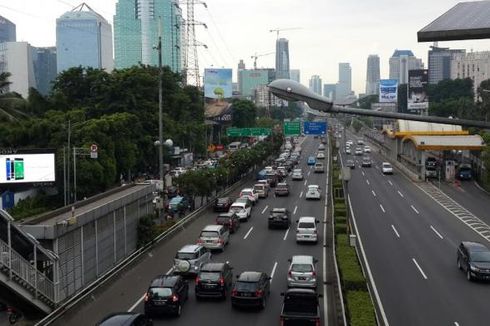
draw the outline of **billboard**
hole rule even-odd
[[[398,80],[392,79],[382,79],[380,80],[379,97],[379,102],[382,103],[390,103],[397,102]]]
[[[0,155],[0,184],[25,183],[51,182],[55,181],[55,153],[30,154],[18,153],[16,154]]]
[[[408,93],[407,110],[427,110],[429,106],[427,91],[428,79],[428,69],[419,69],[417,70],[410,70],[409,73]]]
[[[232,69],[223,69],[206,68],[204,74],[204,89],[205,97],[208,98],[218,99],[231,98],[232,96]]]

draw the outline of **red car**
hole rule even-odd
[[[240,220],[236,213],[230,212],[226,213],[223,213],[219,215],[216,219],[216,224],[221,225],[223,225],[229,229],[230,233],[235,233],[238,229],[240,226]]]
[[[215,200],[214,209],[215,212],[228,212],[229,209],[233,202],[233,201],[231,198],[227,197],[221,197],[223,198],[218,198]]]

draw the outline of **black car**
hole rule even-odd
[[[121,312],[119,313],[113,313],[107,316],[95,325],[100,326],[123,326],[121,325],[128,326],[152,326],[153,324],[152,320],[148,318],[144,315],[140,313],[130,312]]]
[[[214,207],[214,211],[219,212],[228,212],[229,209],[233,201],[231,198],[227,197],[221,197],[223,198],[218,198],[215,200]]]
[[[195,285],[195,293],[196,299],[204,297],[218,297],[226,300],[227,293],[231,290],[233,279],[232,267],[227,263],[205,263],[201,268],[199,273],[196,278]]]
[[[287,229],[290,227],[291,222],[290,211],[285,208],[273,208],[268,219],[268,228],[281,227]]]
[[[237,276],[237,280],[234,285],[231,295],[231,301],[232,307],[260,307],[261,309],[265,308],[266,301],[270,294],[270,282],[271,278],[265,272],[247,271]]]
[[[150,316],[160,314],[172,314],[177,316],[181,315],[183,303],[188,299],[188,282],[184,280],[182,276],[178,275],[160,275],[152,281],[144,297],[144,303],[145,315]]]
[[[474,279],[485,280],[490,280],[490,250],[484,245],[480,243],[476,242],[462,241],[458,248],[457,255],[457,265],[459,269],[463,270],[466,274],[466,278],[470,281]]]

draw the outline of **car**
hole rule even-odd
[[[381,167],[383,175],[384,174],[393,174],[393,169],[391,164],[387,162],[383,162]]]
[[[317,285],[317,275],[315,266],[318,260],[311,256],[305,255],[296,255],[289,259],[290,265],[288,270],[287,283],[288,287],[303,287],[312,288],[316,289]]]
[[[288,175],[287,168],[284,166],[279,166],[276,171],[278,172],[276,173],[279,173],[282,178],[286,177]]]
[[[364,154],[365,153],[371,153],[371,149],[370,146],[366,145],[363,147]]]
[[[371,158],[366,156],[364,157],[363,157],[361,165],[363,167],[371,167],[372,163]]]
[[[300,217],[297,222],[296,237],[296,242],[312,242],[317,243],[318,239],[317,225],[319,221],[313,217]]]
[[[231,303],[233,308],[238,307],[259,307],[264,310],[267,300],[270,295],[270,282],[271,278],[264,272],[250,271],[246,271],[238,275],[231,294]]]
[[[466,273],[466,277],[468,281],[477,280],[490,280],[490,251],[488,247],[478,242],[462,241],[458,247],[457,254],[457,265],[459,269]]]
[[[351,146],[355,143],[351,140],[348,140],[346,143],[346,145]]]
[[[346,161],[346,167],[348,167],[352,169],[355,169],[355,164],[354,160],[350,159],[349,159],[347,160]]]
[[[363,151],[361,147],[357,147],[355,150],[355,155],[362,155],[363,153]]]
[[[176,254],[174,259],[173,274],[182,275],[197,274],[202,264],[209,262],[211,259],[211,253],[204,246],[198,245],[190,244],[182,247]]]
[[[202,266],[199,273],[196,277],[195,282],[195,296],[197,300],[204,297],[216,297],[226,299],[227,293],[231,291],[233,283],[233,269],[228,262],[222,263],[212,262],[214,263],[207,263]]]
[[[325,153],[323,151],[319,151],[317,154],[316,158],[319,159],[325,159]]]
[[[230,233],[234,233],[239,229],[240,225],[240,219],[236,213],[232,212],[226,212],[228,213],[223,213],[219,214],[215,221],[217,225],[223,225],[229,229]]]
[[[257,192],[252,188],[246,188],[241,190],[239,197],[243,197],[244,196],[248,197],[251,201],[254,206],[258,201],[259,197],[259,196]]]
[[[287,229],[290,227],[291,221],[291,215],[288,209],[286,208],[273,208],[270,213],[268,220],[268,227],[269,229],[279,227]]]
[[[316,162],[316,158],[313,156],[309,156],[307,160],[307,165],[314,165]]]
[[[223,252],[225,248],[225,246],[229,243],[230,235],[228,228],[222,225],[206,225],[202,230],[199,236],[197,243],[203,246],[208,249],[217,249]]]
[[[320,145],[319,143],[318,150],[325,150],[325,146],[322,142]]]
[[[352,152],[351,153],[351,148],[350,147],[346,147],[345,152],[345,153],[350,155]]]
[[[301,169],[294,169],[292,173],[292,180],[303,180],[303,177],[304,179],[303,173]]]
[[[184,214],[186,210],[190,208],[190,206],[189,202],[187,198],[182,196],[174,196],[169,202],[167,206],[167,209],[173,213],[175,213]]]
[[[364,145],[364,141],[362,139],[358,139],[357,141],[357,145]]]
[[[253,188],[256,193],[257,193],[259,198],[267,198],[269,193],[269,189],[265,184],[261,183],[256,183]]]
[[[279,183],[278,183],[276,187],[274,192],[276,196],[288,196],[289,194],[289,186],[287,183],[283,182]]]
[[[270,184],[268,179],[261,179],[263,180],[259,180],[255,183],[258,184],[264,184],[267,189],[270,190]]]
[[[233,201],[230,197],[223,197],[219,198],[216,198],[215,202],[213,207],[215,212],[228,212],[231,205],[232,205]]]
[[[315,290],[303,288],[289,288],[286,292],[281,294],[284,298],[280,316],[280,325],[283,326],[311,325],[312,326],[321,325],[320,307],[318,298],[322,297],[322,294],[317,294]]]
[[[149,318],[143,314],[134,312],[120,312],[116,313],[112,313],[105,317],[95,325],[98,326],[118,326],[122,325],[127,326],[153,326],[153,321]]]
[[[178,275],[160,275],[152,280],[149,287],[144,296],[144,307],[145,315],[148,316],[164,314],[172,314],[178,316],[180,316],[182,312],[182,307],[184,303],[188,298],[188,291],[189,287],[188,282],[184,280],[182,276]]]
[[[314,173],[324,173],[324,167],[323,163],[316,163],[314,169]]]
[[[279,181],[280,177],[276,173],[274,170],[272,170],[266,174],[266,178],[268,181],[270,185],[270,187],[276,187],[276,186]]]
[[[244,201],[244,200],[240,198],[235,201],[230,208],[229,213],[234,213],[239,217],[240,221],[244,220],[247,221],[251,216],[251,211],[252,205],[250,200],[246,196],[247,201]]]
[[[316,199],[320,200],[321,198],[321,189],[319,185],[309,185],[305,197],[305,199]]]
[[[472,170],[471,165],[467,164],[463,164],[465,165],[462,165],[457,169],[456,176],[459,180],[471,180],[472,178]]]

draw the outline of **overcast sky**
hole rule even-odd
[[[196,6],[195,19],[206,23],[208,29],[196,26],[199,41],[207,45],[209,49],[199,48],[200,69],[211,66],[233,68],[236,79],[236,67],[239,59],[244,59],[248,69],[253,67],[253,53],[261,54],[275,51],[276,34],[268,31],[274,28],[301,28],[282,32],[280,36],[289,39],[291,68],[301,69],[301,82],[307,84],[311,75],[317,74],[321,76],[324,83],[335,83],[338,79],[338,62],[350,62],[352,67],[353,89],[357,94],[365,92],[366,64],[368,54],[379,54],[381,61],[381,78],[388,78],[388,60],[395,49],[409,49],[427,65],[427,52],[431,43],[417,43],[416,32],[461,1],[454,0],[267,0],[206,0],[208,10],[201,5]],[[82,2],[77,0],[0,0],[0,14],[17,24],[17,41],[26,41],[35,46],[55,46],[55,19]],[[439,46],[481,51],[490,50],[490,40],[473,40],[457,42],[440,42]],[[84,0],[87,4],[104,17],[112,24],[116,0]],[[274,67],[274,54],[258,58],[258,67]]]

